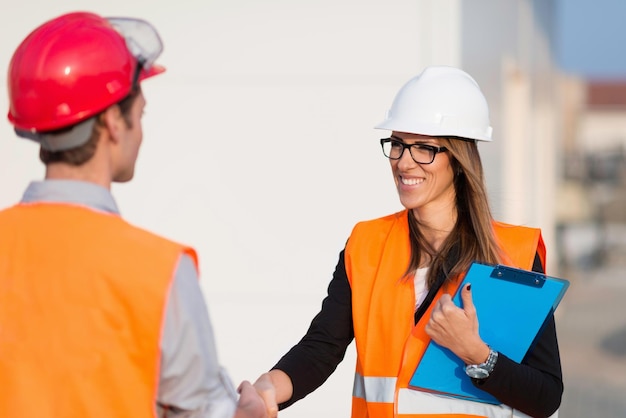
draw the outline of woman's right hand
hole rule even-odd
[[[240,394],[235,413],[234,418],[268,418],[268,414],[263,400],[259,394],[251,384],[247,381],[243,381],[238,388],[239,395]]]
[[[269,418],[276,418],[278,414],[278,404],[291,399],[293,392],[293,386],[291,380],[287,374],[281,370],[275,369],[263,374],[255,381],[254,386],[260,396],[264,401],[267,408]]]
[[[253,385],[257,392],[263,400],[265,404],[267,410],[267,414],[269,418],[276,418],[278,414],[278,407],[276,397],[276,389],[269,373],[264,373],[257,379]]]

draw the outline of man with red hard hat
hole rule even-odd
[[[166,70],[154,63],[163,49],[158,33],[147,21],[129,18],[104,18],[89,12],[64,14],[39,26],[22,41],[13,56],[8,69],[9,119],[18,135],[40,144],[40,158],[46,167],[45,180],[30,183],[20,203],[0,212],[0,416],[40,417],[265,417],[265,408],[248,381],[241,384],[239,399],[230,379],[218,362],[211,324],[198,282],[196,251],[124,222],[109,189],[112,183],[131,181],[142,137],[142,116],[145,100],[139,82]]]

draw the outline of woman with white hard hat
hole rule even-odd
[[[463,275],[474,261],[490,264],[502,264],[539,272],[545,270],[545,249],[540,229],[508,225],[495,221],[490,212],[477,141],[492,141],[487,102],[475,80],[461,69],[437,65],[427,68],[400,89],[385,120],[375,128],[391,131],[391,136],[380,140],[384,155],[390,160],[392,174],[404,210],[384,217],[359,223],[354,228],[342,252],[320,312],[315,316],[305,336],[260,380],[258,389],[264,398],[271,416],[312,392],[326,380],[342,360],[348,345],[355,339],[357,359],[352,400],[352,417],[500,417],[523,416],[544,417],[554,414],[560,405],[563,388],[560,360],[554,320],[551,315],[521,364],[498,352],[481,339],[470,286],[460,289],[463,308],[454,305],[450,296],[459,289]],[[500,404],[485,403],[434,394],[411,389],[409,382],[430,340],[446,348],[464,362],[472,384],[496,398]],[[268,376],[274,387],[267,391]]]

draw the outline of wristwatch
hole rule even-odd
[[[498,352],[490,348],[489,354],[487,359],[484,363],[467,365],[465,369],[466,374],[470,377],[476,379],[485,379],[490,375],[494,368],[498,358]]]

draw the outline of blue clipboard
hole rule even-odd
[[[494,266],[473,262],[453,300],[457,306],[462,306],[461,297],[461,290],[467,283],[471,283],[472,295],[479,321],[479,333],[482,339],[494,349],[519,363],[530,349],[550,314],[554,313],[569,286],[569,281],[538,273],[500,265]],[[409,383],[409,388],[463,399],[494,404],[501,404],[498,400],[489,394],[475,387],[465,372],[465,363],[449,350],[431,341],[424,354]]]

